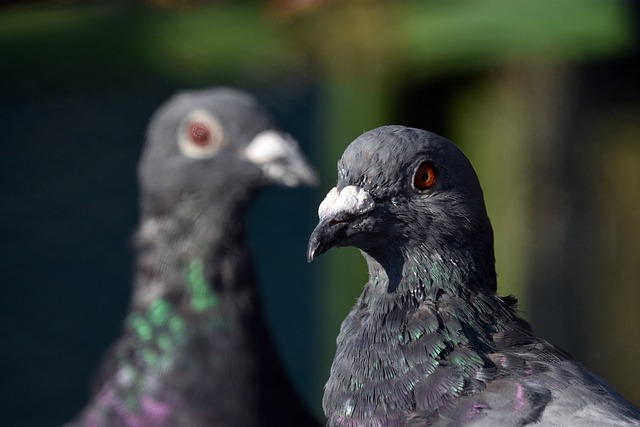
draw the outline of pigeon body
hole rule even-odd
[[[158,109],[151,119],[139,168],[141,222],[135,237],[137,257],[133,296],[120,338],[105,359],[90,403],[70,425],[79,426],[143,427],[150,426],[192,427],[207,426],[220,427],[317,425],[312,416],[307,412],[287,379],[265,325],[244,234],[246,210],[258,189],[270,184],[292,186],[315,183],[315,175],[290,137],[275,130],[269,116],[250,95],[231,89],[218,88],[177,93]]]
[[[364,426],[640,426],[640,410],[622,398],[617,392],[555,346],[535,336],[530,326],[517,316],[514,297],[498,297],[493,246],[493,234],[478,179],[466,156],[451,141],[427,131],[399,126],[385,126],[365,133],[350,144],[338,164],[338,182],[319,207],[320,220],[309,241],[309,261],[334,246],[354,246],[360,248],[369,267],[369,278],[359,299],[342,324],[337,340],[337,348],[322,402],[329,426],[359,427]]]

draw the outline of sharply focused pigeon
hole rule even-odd
[[[347,148],[338,165],[338,182],[319,207],[319,223],[311,236],[308,251],[309,262],[332,247],[354,246],[362,250],[369,269],[369,279],[359,300],[343,322],[337,341],[337,349],[322,403],[330,426],[616,426],[640,426],[640,410],[622,398],[617,392],[561,350],[536,336],[528,324],[516,315],[515,298],[497,296],[492,230],[485,208],[481,186],[469,161],[451,141],[427,131],[400,126],[384,126],[362,134]]]
[[[294,141],[286,134],[276,131],[268,114],[253,97],[232,88],[179,92],[158,109],[151,119],[139,168],[141,222],[135,238],[137,255],[134,292],[121,336],[104,362],[90,403],[72,424],[80,426],[175,427],[309,426],[318,424],[306,410],[287,379],[265,325],[245,238],[245,213],[256,192],[263,187],[273,183],[291,187],[303,184],[316,184],[316,177]]]

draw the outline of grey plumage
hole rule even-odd
[[[599,426],[640,426],[640,411],[563,351],[534,335],[530,326],[516,315],[514,297],[498,297],[491,225],[486,213],[481,186],[469,161],[451,141],[427,131],[399,126],[385,126],[365,133],[348,146],[338,165],[338,183],[319,207],[320,220],[310,239],[308,257],[310,261],[333,246],[354,246],[361,249],[369,267],[369,279],[360,298],[343,323],[337,341],[337,348],[322,404],[331,426]]]
[[[139,168],[141,222],[135,238],[137,257],[133,296],[122,334],[103,364],[91,401],[72,424],[80,426],[176,427],[317,425],[289,383],[265,325],[248,249],[245,242],[245,212],[257,191],[270,184],[290,186],[316,183],[315,175],[291,137],[275,130],[269,114],[250,96],[237,90],[219,88],[178,93],[163,104],[152,116]]]

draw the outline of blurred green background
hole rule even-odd
[[[135,169],[147,119],[156,107],[176,89],[230,84],[255,93],[274,114],[283,128],[295,136],[320,170],[322,183],[319,189],[270,189],[261,195],[249,215],[252,246],[257,258],[270,323],[292,376],[311,408],[320,415],[322,390],[328,374],[339,326],[367,279],[360,253],[351,248],[331,251],[309,266],[305,261],[306,239],[315,225],[317,205],[336,180],[335,164],[347,144],[365,130],[384,124],[398,123],[424,128],[449,137],[464,149],[479,173],[495,231],[500,294],[517,294],[522,312],[541,336],[569,351],[638,406],[640,402],[640,129],[640,9],[637,2],[601,0],[372,1],[274,0],[270,2],[158,0],[121,3],[62,0],[45,2],[0,2],[0,255],[2,270],[0,338],[0,397],[3,426],[55,426],[73,417],[86,401],[90,380],[105,349],[117,337],[129,298],[132,258],[128,240],[137,223]]]

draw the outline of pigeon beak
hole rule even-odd
[[[345,227],[346,223],[334,223],[330,220],[321,220],[315,228],[310,237],[308,245],[307,256],[307,261],[310,263],[318,256],[332,248],[338,240],[338,235],[343,228]]]
[[[308,262],[312,262],[315,258],[338,244],[343,233],[352,220],[365,214],[373,210],[375,206],[375,202],[368,192],[360,188],[353,186],[347,186],[340,191],[335,187],[330,191],[318,208],[319,222],[312,234],[309,241],[307,255]]]
[[[289,187],[294,187],[302,185],[314,186],[318,185],[318,179],[314,171],[302,154],[296,141],[288,134],[271,130],[259,132],[246,148],[244,153],[247,159],[259,166],[267,177],[275,183]]]

